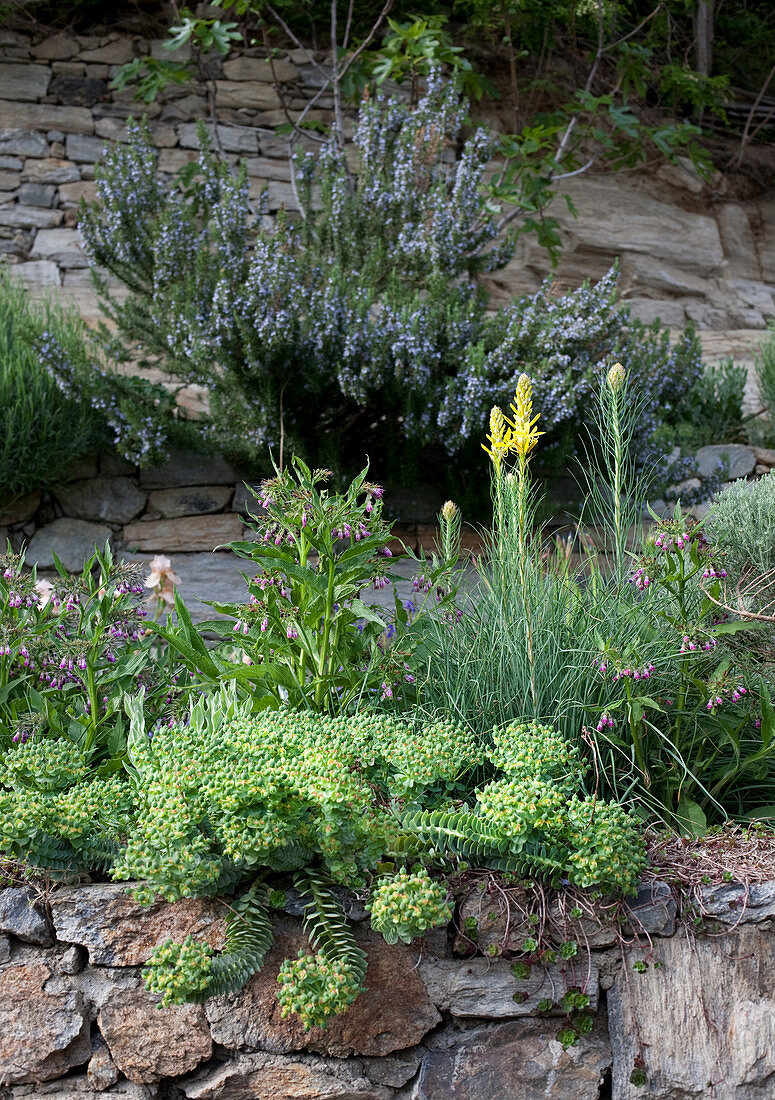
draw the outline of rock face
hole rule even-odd
[[[626,973],[619,976],[608,994],[610,1034],[613,1051],[613,1095],[616,1100],[635,1100],[645,1095],[642,1088],[629,1082],[637,1058],[647,1078],[648,1096],[660,1100],[680,1100],[711,1095],[738,1100],[752,1100],[775,1092],[775,939],[757,926],[746,925],[722,938],[702,937],[689,944],[682,934],[656,941],[644,972],[633,971],[633,964],[647,952],[628,951]]]
[[[65,515],[85,519],[120,524],[127,524],[141,512],[146,502],[146,494],[140,491],[131,479],[124,477],[118,477],[111,479],[96,478],[72,483],[55,494]]]
[[[129,1080],[140,1084],[157,1082],[166,1077],[176,1077],[192,1071],[212,1054],[213,1044],[202,1007],[198,1005],[178,1005],[160,1009],[155,1000],[138,981],[137,987],[114,996],[98,1015],[98,1025],[116,1066]]]
[[[189,934],[207,941],[214,949],[223,949],[225,907],[212,899],[184,899],[172,905],[160,902],[150,906],[142,906],[133,900],[123,885],[106,884],[93,886],[87,890],[77,887],[60,889],[51,895],[50,905],[57,938],[62,942],[80,944],[88,949],[90,961],[93,965],[116,967],[130,967],[144,964],[155,947],[166,939],[182,939]]]
[[[182,518],[153,521],[145,520],[127,526],[124,530],[125,544],[134,551],[165,551],[170,553],[210,551],[219,546],[241,539],[243,528],[238,516],[231,514],[199,516],[187,516]]]
[[[39,529],[31,541],[27,553],[28,564],[37,563],[39,569],[52,568],[54,564],[54,553],[61,561],[69,572],[80,572],[86,559],[94,553],[95,547],[102,548],[112,535],[111,527],[68,517],[62,517]]]
[[[407,947],[388,948],[380,938],[372,934],[358,937],[368,956],[365,992],[345,1014],[330,1020],[326,1029],[313,1028],[305,1032],[298,1019],[282,1020],[277,1000],[277,973],[284,957],[295,957],[300,949],[309,950],[307,942],[294,926],[287,923],[276,931],[277,946],[267,958],[263,968],[239,994],[209,1002],[206,1009],[214,1042],[231,1049],[285,1053],[296,1050],[309,1050],[342,1058],[353,1054],[378,1057],[416,1045],[424,1035],[440,1022],[441,1016],[432,1003],[415,967],[416,955]],[[401,989],[400,998],[393,995],[395,989]]]
[[[31,1081],[44,1081],[60,1077],[71,1069],[87,1063],[91,1055],[90,1031],[87,1006],[78,992],[49,993],[44,989],[52,974],[52,969],[45,961],[23,965],[9,965],[0,971],[0,1083],[10,1084]]]
[[[8,888],[0,891],[0,931],[11,934],[26,943],[50,946],[54,941],[47,921],[38,909],[34,908],[34,899],[31,892],[24,888]]]
[[[525,1020],[463,1032],[457,1036],[445,1035],[443,1045],[432,1045],[423,1063],[411,1100],[560,1100],[598,1100],[605,1075],[611,1064],[611,1055],[604,1026],[565,1051],[554,1036],[556,1029],[541,1021]]]
[[[393,1093],[389,1089],[373,1085],[370,1081],[343,1067],[324,1063],[321,1059],[307,1059],[266,1054],[255,1054],[240,1058],[201,1075],[183,1084],[184,1095],[192,1100],[280,1100],[389,1100]]]
[[[753,473],[756,462],[756,458],[753,448],[739,444],[725,444],[704,447],[699,450],[696,457],[698,474],[702,477],[708,477],[715,473],[719,473],[722,463],[726,463],[728,468],[727,476],[730,481]]]

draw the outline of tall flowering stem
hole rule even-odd
[[[610,431],[611,457],[612,462],[611,481],[612,502],[613,506],[614,546],[617,572],[622,572],[625,560],[626,536],[623,520],[622,498],[625,486],[625,451],[623,427],[623,416],[627,395],[627,382],[625,369],[621,363],[616,363],[608,371],[604,385],[604,406],[607,412]]]
[[[505,583],[509,543],[512,536],[506,520],[506,496],[509,504],[508,517],[516,520],[518,577],[523,602],[532,699],[534,708],[538,708],[531,606],[528,578],[530,564],[528,533],[531,515],[531,487],[528,464],[531,455],[542,433],[536,426],[541,414],[533,413],[531,381],[523,372],[518,381],[514,401],[510,405],[512,419],[505,416],[499,407],[493,407],[490,416],[490,431],[486,438],[490,446],[481,444],[493,463],[493,492],[496,511],[498,562]],[[517,456],[516,473],[503,474],[503,459],[511,453]]]

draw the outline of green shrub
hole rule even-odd
[[[283,215],[257,221],[248,199],[247,176],[204,149],[197,166],[170,186],[158,173],[156,153],[144,128],[130,125],[129,140],[107,150],[98,180],[99,201],[84,212],[81,224],[91,260],[131,290],[124,302],[105,292],[105,307],[125,347],[141,346],[177,377],[208,388],[211,420],[200,422],[209,437],[241,461],[264,463],[267,447],[284,447],[312,462],[352,469],[367,452],[388,478],[403,478],[425,447],[443,448],[463,470],[473,468],[481,431],[493,402],[507,400],[522,369],[532,377],[559,460],[576,445],[599,370],[621,357],[649,396],[641,443],[677,407],[700,368],[699,345],[690,330],[671,347],[667,330],[628,323],[627,310],[618,308],[615,269],[600,281],[558,297],[547,284],[534,295],[491,313],[479,276],[501,269],[513,255],[514,237],[499,237],[499,224],[481,186],[495,146],[485,130],[461,136],[466,109],[450,85],[432,77],[416,108],[377,97],[362,103],[353,141],[360,162],[352,175],[336,143],[324,146],[318,158],[296,157],[293,167],[301,221]],[[119,376],[100,378],[48,350],[52,370],[91,401],[124,385]],[[173,423],[167,408],[148,404],[147,412],[163,435]],[[445,162],[446,151],[458,141],[461,150],[454,172]],[[136,457],[136,441],[129,437],[120,444]]]
[[[285,963],[280,973],[281,1005],[310,1026],[347,1007],[362,988],[366,959],[346,921],[337,886],[369,890],[374,927],[390,942],[410,939],[449,918],[446,889],[432,878],[464,863],[579,885],[634,891],[645,858],[634,819],[620,807],[584,794],[579,785],[585,775],[577,754],[553,730],[523,723],[495,733],[492,746],[449,722],[413,724],[375,713],[335,719],[289,710],[252,715],[231,689],[197,701],[185,723],[146,734],[140,708],[133,707],[127,776],[93,777],[77,744],[52,747],[44,738],[9,749],[0,778],[0,836],[5,850],[24,851],[30,863],[79,866],[109,866],[115,879],[140,881],[134,895],[142,901],[243,892],[231,906],[224,951],[218,954],[192,942],[162,944],[149,961],[146,978],[165,1003],[200,1000],[240,988],[261,965],[272,942],[270,907],[284,904],[282,889],[291,883],[301,895],[304,930],[315,954]]]
[[[723,557],[724,566],[734,582],[745,571],[763,573],[775,568],[775,471],[751,482],[738,480],[721,492],[716,500],[706,521],[707,535],[718,547]]]
[[[35,305],[23,285],[13,279],[7,268],[0,266],[0,486],[0,500],[41,489],[49,489],[62,484],[74,462],[84,455],[97,452],[106,442],[104,427],[99,415],[89,407],[63,394],[57,384],[44,368],[31,343],[44,332],[49,332],[73,356],[80,356],[84,345],[84,327],[79,319],[50,303]]]

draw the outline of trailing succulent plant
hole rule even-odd
[[[197,701],[186,724],[145,733],[140,698],[125,701],[130,720],[128,777],[92,778],[78,753],[50,752],[45,741],[18,748],[6,757],[2,779],[9,788],[0,797],[0,835],[7,836],[13,815],[24,817],[34,860],[49,862],[45,837],[75,864],[90,865],[91,852],[81,841],[90,829],[114,845],[113,878],[143,882],[133,891],[138,900],[233,894],[223,952],[187,938],[181,945],[167,941],[155,950],[146,969],[147,986],[166,1004],[203,1000],[237,990],[260,968],[272,943],[271,907],[283,904],[282,887],[293,884],[302,901],[304,930],[312,951],[281,966],[279,1002],[284,1013],[297,1012],[306,1027],[324,1025],[329,1015],[345,1010],[363,987],[367,959],[346,919],[339,893],[342,886],[367,893],[372,925],[390,943],[405,942],[449,920],[452,911],[442,874],[464,863],[573,883],[632,891],[644,859],[634,819],[619,806],[597,802],[580,793],[585,770],[578,751],[549,727],[530,723],[495,731],[486,743],[469,731],[445,722],[416,726],[376,712],[337,718],[287,710],[255,714],[228,689]],[[62,807],[83,807],[74,826]]]

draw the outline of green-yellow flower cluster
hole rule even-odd
[[[371,917],[372,927],[381,934],[387,943],[392,944],[399,940],[408,943],[429,929],[447,923],[451,919],[452,907],[446,896],[446,890],[432,879],[425,868],[413,873],[401,871],[391,878],[381,880],[373,890],[371,901],[366,905]]]

